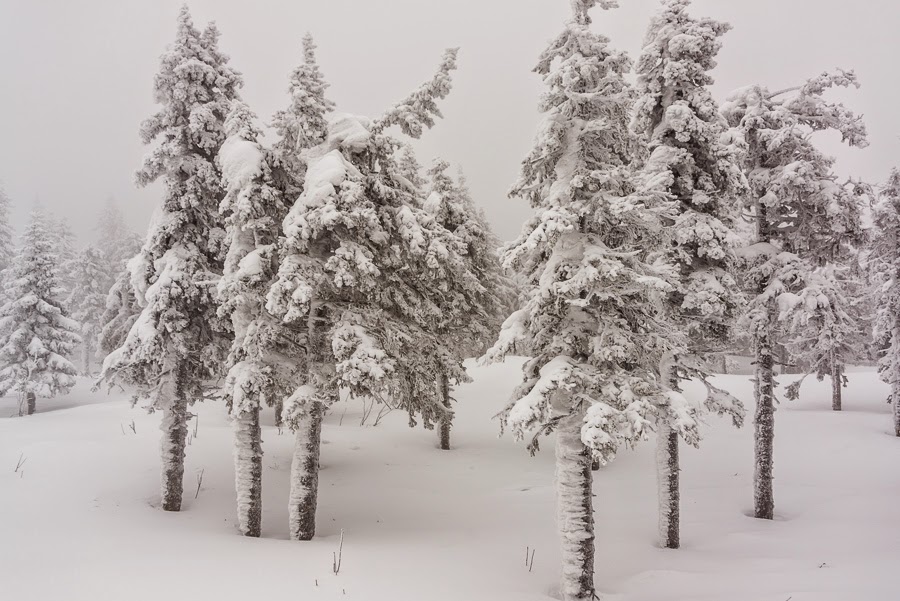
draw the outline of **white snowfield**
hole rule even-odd
[[[317,537],[311,542],[288,541],[288,483],[293,436],[275,430],[271,410],[265,414],[263,539],[243,538],[236,533],[231,431],[223,404],[198,405],[199,425],[188,449],[184,511],[175,515],[159,510],[159,417],[130,407],[125,394],[93,393],[85,380],[67,397],[39,400],[36,416],[5,419],[16,411],[15,398],[0,399],[0,599],[7,601],[214,601],[262,599],[396,601],[540,601],[555,598],[560,563],[555,524],[552,439],[534,459],[508,435],[500,439],[492,415],[502,408],[519,378],[519,360],[489,367],[470,367],[474,382],[459,388],[453,451],[438,451],[436,432],[408,428],[406,415],[394,412],[372,427],[377,409],[361,427],[362,402],[337,403],[324,425]],[[851,374],[842,413],[831,412],[829,381],[805,383],[800,402],[783,402],[776,413],[775,465],[777,518],[772,522],[747,517],[752,505],[752,428],[735,431],[729,420],[710,417],[699,451],[682,446],[682,550],[658,549],[653,441],[620,456],[596,475],[594,487],[597,525],[596,583],[603,600],[616,601],[897,601],[900,582],[900,441],[893,436],[886,388],[872,371]],[[740,396],[752,411],[752,384],[748,376],[721,376],[715,383]],[[344,540],[339,574],[334,574],[333,557],[343,530]],[[526,548],[534,550],[533,569],[525,566]]]

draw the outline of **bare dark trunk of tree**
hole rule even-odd
[[[320,450],[321,444],[321,430],[324,408],[320,402],[315,402],[306,415],[302,417],[297,427],[292,467],[289,511],[291,540],[311,540],[315,535]]]
[[[562,588],[564,601],[588,601],[596,598],[594,586],[594,523],[592,501],[592,454],[581,440],[581,428],[584,417],[583,412],[577,412],[573,415],[565,417],[559,422],[556,441],[558,526],[561,538],[563,567]]]
[[[591,470],[594,471],[599,471],[601,467],[601,464],[599,459],[592,459],[591,466]]]
[[[676,549],[680,547],[680,522],[679,445],[678,434],[667,424],[661,424],[659,428],[657,446],[657,469],[659,500],[659,533],[661,546],[665,548]]]
[[[281,428],[283,425],[283,401],[277,401],[274,406],[275,416],[275,423],[276,427]]]
[[[162,506],[165,511],[180,511],[182,502],[186,439],[188,430],[187,423],[188,418],[187,403],[184,393],[184,370],[180,365],[170,377],[174,378],[174,382],[170,383],[170,388],[174,394],[163,411],[163,416],[161,427],[163,433],[161,448],[163,466],[162,483]]]
[[[83,375],[89,377],[91,374],[91,358],[94,352],[93,345],[87,340],[85,340],[82,348],[83,360]]]
[[[842,396],[843,374],[843,366],[836,362],[832,362],[832,369],[831,379],[832,383],[832,409],[835,411],[842,411]]]
[[[449,379],[446,374],[439,375],[439,381],[441,392],[441,397],[443,405],[448,409],[448,415],[441,419],[439,428],[440,442],[440,450],[450,450],[450,437],[452,422],[452,408],[451,404]]]
[[[774,400],[773,347],[769,331],[765,329],[756,339],[756,375],[755,386],[756,408],[754,423],[755,431],[754,513],[756,518],[773,519],[774,513],[773,478],[774,414]],[[768,312],[770,325],[774,316],[771,307]]]
[[[263,452],[261,444],[260,407],[258,403],[249,410],[236,415],[234,421],[235,449],[234,447],[235,477],[239,529],[244,536],[259,537],[261,533],[262,501],[262,464]]]
[[[27,415],[34,415],[36,408],[36,394],[33,392],[27,392],[26,395],[26,409]]]

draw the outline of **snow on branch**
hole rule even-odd
[[[446,98],[451,89],[452,81],[450,73],[457,68],[457,61],[458,48],[451,48],[446,50],[437,72],[432,79],[424,84],[402,101],[397,104],[374,122],[371,128],[371,133],[378,133],[391,126],[396,125],[400,127],[404,134],[414,138],[419,138],[426,127],[430,128],[434,126],[436,117],[443,117],[435,101]]]

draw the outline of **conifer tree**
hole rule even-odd
[[[316,57],[316,46],[311,34],[307,33],[302,39],[303,62],[291,73],[288,91],[291,100],[287,108],[275,113],[272,124],[278,136],[272,150],[276,162],[273,176],[285,199],[291,202],[295,201],[302,191],[306,167],[302,152],[322,142],[327,133],[326,115],[334,109],[334,103],[325,96],[328,85],[319,67]]]
[[[60,297],[65,303],[75,284],[72,271],[76,255],[76,237],[65,218],[47,216],[47,226],[51,233],[51,239],[53,246],[53,251],[57,258],[57,283],[60,288]]]
[[[508,285],[501,271],[497,251],[498,244],[483,214],[474,204],[464,182],[457,183],[447,174],[448,162],[437,159],[428,171],[430,191],[424,205],[425,210],[432,214],[439,225],[457,237],[464,246],[465,266],[456,284],[463,302],[455,305],[445,304],[445,310],[436,328],[445,361],[454,362],[454,372],[464,373],[462,362],[467,358],[481,355],[496,336],[503,319],[504,301],[501,295],[504,287]],[[449,450],[452,419],[451,389],[453,384],[445,372],[437,374],[443,405],[450,411],[440,421],[440,449]],[[412,154],[401,154],[412,174],[414,163],[407,158]]]
[[[591,31],[590,8],[615,8],[613,0],[573,0],[574,17],[543,54],[535,70],[549,88],[541,97],[542,125],[511,195],[528,200],[537,211],[519,238],[505,250],[504,263],[528,277],[529,291],[526,303],[505,321],[498,342],[488,353],[488,360],[499,360],[523,341],[533,354],[523,367],[524,377],[502,419],[518,438],[534,433],[529,449],[536,452],[542,434],[556,431],[558,529],[562,542],[562,597],[567,601],[594,600],[594,533],[592,499],[592,455],[605,463],[614,457],[619,447],[641,441],[656,421],[668,423],[691,443],[697,443],[696,408],[659,376],[666,364],[685,352],[685,338],[669,315],[666,302],[679,283],[677,269],[669,262],[665,223],[674,216],[674,208],[653,178],[640,178],[633,165],[645,156],[639,140],[628,128],[634,93],[625,78],[632,64],[627,55],[612,48],[609,39]]]
[[[744,184],[738,153],[723,140],[727,127],[708,88],[714,81],[709,73],[716,65],[715,58],[721,46],[720,38],[731,26],[709,19],[694,19],[687,12],[691,0],[666,0],[651,21],[641,56],[636,65],[638,98],[632,127],[647,140],[650,153],[646,173],[663,178],[669,197],[675,201],[676,215],[670,226],[672,234],[671,259],[679,269],[682,282],[669,298],[674,317],[681,321],[690,341],[689,356],[670,363],[671,373],[662,374],[668,385],[677,388],[680,379],[698,376],[705,381],[708,360],[713,353],[724,353],[731,338],[731,326],[740,302],[733,273],[735,244],[739,240],[734,228]],[[657,450],[658,460],[660,545],[669,548],[679,547],[679,486],[678,435],[665,423],[659,424]],[[720,390],[711,388],[707,403],[714,412],[731,414],[737,425],[743,422],[743,408],[737,400]]]
[[[42,212],[34,211],[23,237],[21,249],[8,283],[8,299],[0,310],[0,397],[14,391],[24,395],[28,415],[35,413],[37,397],[51,397],[68,392],[75,383],[76,369],[68,359],[78,342],[78,324],[67,317],[58,296],[56,258],[53,240],[54,234]]]
[[[162,141],[146,159],[136,178],[140,186],[162,179],[166,188],[160,216],[153,224],[139,256],[130,262],[136,298],[142,309],[121,347],[105,359],[102,379],[110,384],[121,382],[136,387],[138,396],[149,400],[151,409],[162,411],[162,509],[172,512],[181,509],[188,406],[202,396],[204,383],[218,374],[228,343],[227,337],[218,333],[225,326],[216,318],[215,283],[222,271],[224,252],[223,223],[217,207],[223,195],[221,176],[214,161],[225,136],[223,123],[242,81],[218,47],[219,32],[211,23],[202,33],[194,27],[187,6],[179,13],[176,40],[161,59],[161,68],[155,80],[155,96],[162,109],[143,123],[141,131],[143,142]]]
[[[806,304],[798,302],[812,283],[809,276],[836,259],[844,247],[860,237],[859,210],[856,197],[837,183],[832,173],[834,160],[821,154],[811,139],[812,133],[828,130],[838,131],[849,146],[862,147],[867,144],[865,127],[861,119],[841,104],[828,102],[822,95],[831,88],[858,86],[853,72],[839,71],[820,75],[795,88],[773,92],[758,84],[735,92],[723,107],[723,112],[731,126],[741,135],[746,146],[744,168],[749,184],[746,210],[756,221],[755,243],[740,252],[746,262],[745,279],[752,298],[743,325],[753,343],[756,367],[755,396],[755,438],[754,513],[757,518],[774,519],[773,466],[775,391],[774,370],[776,345],[792,310],[805,310]],[[833,308],[838,299],[831,298],[826,305]],[[824,308],[814,303],[813,311]]]
[[[434,374],[438,372],[437,343],[428,328],[440,313],[434,281],[450,268],[461,268],[456,239],[416,206],[416,196],[402,180],[396,164],[397,141],[384,133],[385,128],[397,125],[407,136],[418,137],[440,114],[435,103],[450,92],[450,71],[455,68],[456,51],[450,50],[435,77],[376,121],[344,115],[330,121],[326,140],[302,154],[307,166],[303,191],[284,221],[285,249],[277,279],[268,296],[267,308],[293,327],[305,330],[306,363],[305,383],[285,402],[285,420],[297,434],[292,466],[289,533],[293,539],[305,540],[314,536],[321,423],[324,408],[336,399],[338,387],[403,407],[431,424],[445,412],[435,386]]]
[[[101,329],[98,339],[98,357],[103,359],[124,344],[126,338],[134,323],[141,312],[131,280],[131,272],[127,265],[120,270],[107,293],[103,312],[100,318]]]
[[[82,341],[82,374],[90,377],[92,361],[98,350],[98,345],[102,327],[101,321],[106,305],[107,294],[112,284],[108,269],[99,250],[89,246],[77,254],[71,265],[71,275],[72,287],[65,304],[73,319],[80,324],[80,333]]]
[[[272,163],[271,167],[273,183],[288,206],[297,199],[302,192],[306,169],[305,151],[323,142],[327,134],[327,116],[334,108],[334,103],[325,96],[329,85],[321,71],[316,58],[316,46],[311,34],[307,33],[302,40],[303,61],[291,73],[288,90],[290,101],[286,108],[275,113],[272,124],[278,136],[271,150]],[[283,400],[279,398],[274,401],[276,426],[281,427],[283,423]]]
[[[875,340],[879,347],[884,349],[884,354],[879,363],[879,372],[882,380],[890,386],[889,401],[892,405],[894,435],[900,437],[900,170],[895,168],[881,190],[874,210],[875,232],[871,239],[871,268],[875,275],[878,303],[875,333]]]
[[[234,454],[239,528],[244,535],[259,537],[261,528],[262,504],[262,457],[260,407],[290,396],[302,383],[303,337],[265,311],[265,297],[278,268],[278,231],[287,211],[282,195],[273,182],[271,164],[273,157],[258,143],[259,133],[253,122],[254,117],[244,103],[236,101],[226,122],[227,138],[219,153],[226,195],[220,207],[226,220],[228,249],[223,276],[218,287],[220,317],[231,319],[235,336],[228,362],[224,393],[231,403],[235,441]]]
[[[15,255],[14,238],[14,232],[9,220],[10,207],[11,202],[0,181],[0,283],[4,282],[3,278],[8,269],[12,266]]]

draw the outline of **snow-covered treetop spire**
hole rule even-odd
[[[504,265],[519,272],[528,283],[527,300],[504,324],[498,341],[486,356],[497,361],[523,344],[534,358],[524,365],[524,380],[502,418],[518,437],[552,431],[563,417],[583,415],[582,441],[604,462],[612,458],[620,446],[639,441],[657,418],[667,422],[693,444],[697,439],[695,411],[659,377],[664,358],[683,353],[684,339],[666,311],[668,297],[677,286],[677,272],[669,261],[665,220],[672,218],[673,207],[662,187],[641,182],[636,170],[645,151],[629,125],[634,94],[625,77],[632,64],[626,54],[611,47],[609,39],[572,20],[543,53],[535,70],[548,88],[539,102],[544,118],[511,195],[526,199],[538,210],[519,238],[504,251]]]
[[[279,141],[275,144],[276,153],[299,153],[302,149],[314,146],[324,141],[327,134],[327,124],[325,115],[334,109],[334,103],[325,96],[328,85],[318,65],[316,54],[316,45],[311,34],[306,33],[302,41],[303,61],[291,74],[289,87],[290,103],[287,109],[276,112],[273,122],[273,126],[279,135]]]
[[[720,38],[730,29],[730,25],[706,18],[695,18],[687,13],[691,0],[665,0],[650,23],[642,53],[636,65],[638,98],[631,128],[646,140],[650,153],[645,170],[648,175],[664,179],[667,192],[677,204],[677,214],[670,229],[673,235],[672,257],[682,273],[682,286],[672,300],[673,307],[687,319],[687,327],[698,348],[718,348],[730,339],[729,326],[739,301],[736,284],[731,275],[737,238],[734,229],[738,216],[740,200],[746,189],[739,148],[726,137],[727,126],[707,86],[714,83],[709,71],[716,66],[715,58],[721,46]]]
[[[570,0],[575,22],[585,26],[590,25],[592,21],[588,12],[595,6],[599,6],[605,10],[618,8],[618,0]]]
[[[459,48],[451,48],[446,50],[438,70],[432,79],[422,85],[405,99],[398,103],[372,124],[370,131],[376,134],[393,125],[399,126],[405,135],[418,139],[426,128],[434,127],[436,117],[443,117],[436,101],[446,98],[452,88],[451,72],[457,68],[456,62]]]

